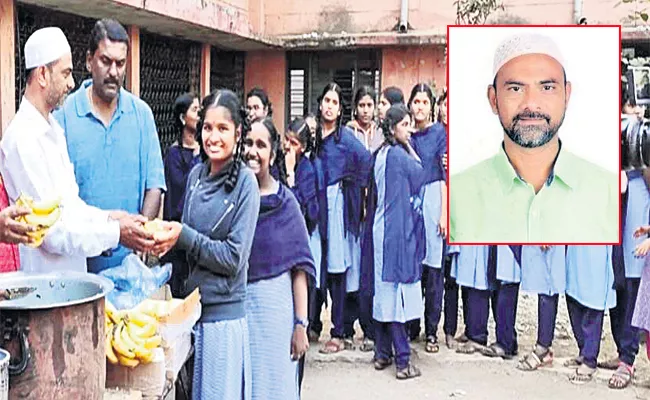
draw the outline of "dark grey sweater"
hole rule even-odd
[[[260,208],[260,195],[257,181],[253,173],[242,163],[237,183],[232,192],[226,193],[225,182],[229,165],[225,166],[216,176],[209,176],[209,164],[203,163],[194,167],[189,174],[182,220],[183,226],[176,247],[186,251],[189,268],[188,288],[193,291],[197,286],[200,290],[202,307],[201,322],[211,322],[243,318],[245,314],[244,302],[246,293],[248,262]]]

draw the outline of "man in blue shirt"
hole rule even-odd
[[[158,215],[162,192],[166,190],[160,144],[152,112],[148,105],[122,87],[125,78],[128,47],[128,36],[124,27],[114,20],[102,19],[97,22],[92,30],[89,48],[87,52],[86,66],[93,77],[81,83],[80,88],[69,96],[62,108],[54,112],[54,116],[64,129],[70,158],[73,164],[81,198],[89,204],[107,210],[124,210],[130,213],[141,214],[150,219]],[[88,271],[96,273],[104,269],[119,265],[130,251],[125,246],[120,246],[88,260]],[[144,243],[148,235],[141,226],[137,226],[132,245],[126,244],[130,248],[144,248],[139,241]]]

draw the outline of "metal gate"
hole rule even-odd
[[[243,52],[229,51],[222,50],[212,47],[211,51],[210,66],[210,85],[211,91],[216,89],[225,88],[230,90],[236,93],[240,99],[243,99],[244,93],[244,62],[245,56]]]
[[[41,28],[52,26],[60,27],[68,39],[72,50],[73,74],[76,90],[84,79],[91,77],[86,68],[86,54],[90,39],[90,34],[96,20],[54,10],[21,4],[17,4],[16,19],[15,54],[15,67],[16,109],[18,107],[26,85],[26,80],[24,58],[24,45],[29,36],[35,31]]]
[[[176,117],[173,113],[173,103],[178,96],[186,92],[199,93],[200,75],[201,47],[199,43],[141,31],[140,36],[140,96],[152,109],[158,132],[162,150],[164,155],[167,148],[177,140],[178,135],[174,121]]]

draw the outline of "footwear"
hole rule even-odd
[[[425,347],[425,351],[428,353],[438,353],[439,351],[439,345],[436,337],[434,336],[428,336],[426,340]]]
[[[373,363],[375,370],[381,371],[392,365],[392,358],[385,359],[373,357]]]
[[[540,368],[544,367],[551,366],[553,362],[553,353],[552,349],[548,348],[544,348],[540,346],[536,346],[535,349],[518,361],[517,369],[524,371],[534,371]]]
[[[611,389],[623,389],[629,386],[632,381],[634,377],[634,367],[626,364],[621,361],[610,379],[607,386]]]
[[[620,361],[618,358],[613,358],[606,361],[597,363],[597,367],[600,368],[610,370],[615,370],[619,367]]]
[[[507,353],[503,347],[497,343],[490,344],[491,345],[480,350],[480,353],[485,356],[493,358],[496,357],[500,357],[505,360],[509,360],[513,358],[513,354]]]
[[[343,339],[337,338],[333,338],[328,340],[319,351],[319,353],[324,354],[332,354],[337,353],[346,349]]]
[[[571,358],[565,361],[563,364],[564,367],[570,367],[568,368],[578,367],[582,365],[585,359],[581,356],[576,356],[578,357]]]
[[[321,333],[311,330],[309,330],[308,334],[308,338],[310,343],[317,343],[319,342],[320,334]]]
[[[407,367],[406,368],[397,370],[396,374],[396,378],[399,380],[404,380],[414,378],[421,376],[421,371],[416,367],[410,363],[409,363]]]
[[[366,337],[364,337],[363,341],[359,349],[363,352],[367,352],[374,351],[375,347],[374,341]]]
[[[445,335],[445,343],[447,348],[451,350],[457,349],[458,343],[454,337],[453,335]]]
[[[473,354],[477,352],[480,352],[485,346],[482,345],[476,342],[470,340],[464,343],[460,344],[456,350],[456,353],[463,354]]]
[[[584,364],[577,367],[574,373],[569,378],[570,382],[574,384],[579,385],[585,384],[593,380],[593,378],[597,371],[597,368],[591,368]]]

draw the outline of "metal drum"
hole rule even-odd
[[[103,398],[106,377],[104,297],[114,288],[112,282],[97,275],[71,272],[44,274],[32,274],[16,272],[3,274],[0,286],[3,290],[27,287],[34,288],[28,294],[16,299],[0,301],[0,327],[3,331],[0,346],[8,350],[13,356],[8,368],[10,377],[9,388],[9,399],[38,399],[67,400],[76,399],[99,400]]]

